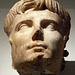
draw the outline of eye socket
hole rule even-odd
[[[17,30],[15,31],[26,30],[31,27],[32,27],[32,21],[28,20],[24,21],[23,21],[17,24],[16,29]]]
[[[47,25],[46,29],[52,31],[56,30],[56,25],[53,23],[49,23],[51,24]]]
[[[43,29],[52,30],[50,31],[56,30],[58,25],[55,21],[51,20],[45,20],[41,21],[41,26]]]
[[[56,29],[56,25],[52,22],[48,22],[43,25],[42,26],[43,30],[44,29],[52,30],[52,31]]]
[[[42,28],[46,28],[50,23],[48,22],[43,25],[42,24]]]
[[[18,31],[21,30],[26,30],[29,26],[26,24],[21,24],[18,29]]]

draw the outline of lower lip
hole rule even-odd
[[[34,49],[34,52],[42,52],[44,50],[40,49]]]
[[[44,48],[42,47],[35,47],[33,48],[34,52],[43,52]]]

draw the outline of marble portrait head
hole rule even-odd
[[[12,53],[12,64],[15,69],[22,72],[27,73],[31,73],[35,71],[40,71],[45,73],[46,74],[57,74],[62,71],[61,70],[63,61],[64,49],[69,38],[70,28],[71,27],[70,22],[70,16],[68,12],[60,6],[58,2],[54,0],[20,0],[12,7],[6,17],[5,22],[4,29],[7,35],[8,35],[9,41],[11,45]]]

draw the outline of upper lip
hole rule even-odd
[[[34,44],[36,45],[32,45],[31,47],[28,48],[40,47],[44,47],[43,48],[47,49],[47,46],[45,45],[39,44],[41,45]]]

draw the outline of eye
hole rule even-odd
[[[55,24],[54,23],[50,23],[46,28],[48,30],[52,31],[56,30]]]
[[[18,29],[18,31],[21,30],[26,30],[30,27],[26,24],[21,24]]]
[[[51,20],[50,20],[44,19],[46,20],[42,20],[41,22],[41,26],[44,30],[45,29],[52,31],[56,30],[58,25],[55,21]]]
[[[23,21],[17,24],[15,30],[18,31],[23,31],[27,30],[29,30],[27,29],[32,27],[32,21],[30,20],[25,20],[27,21]]]

